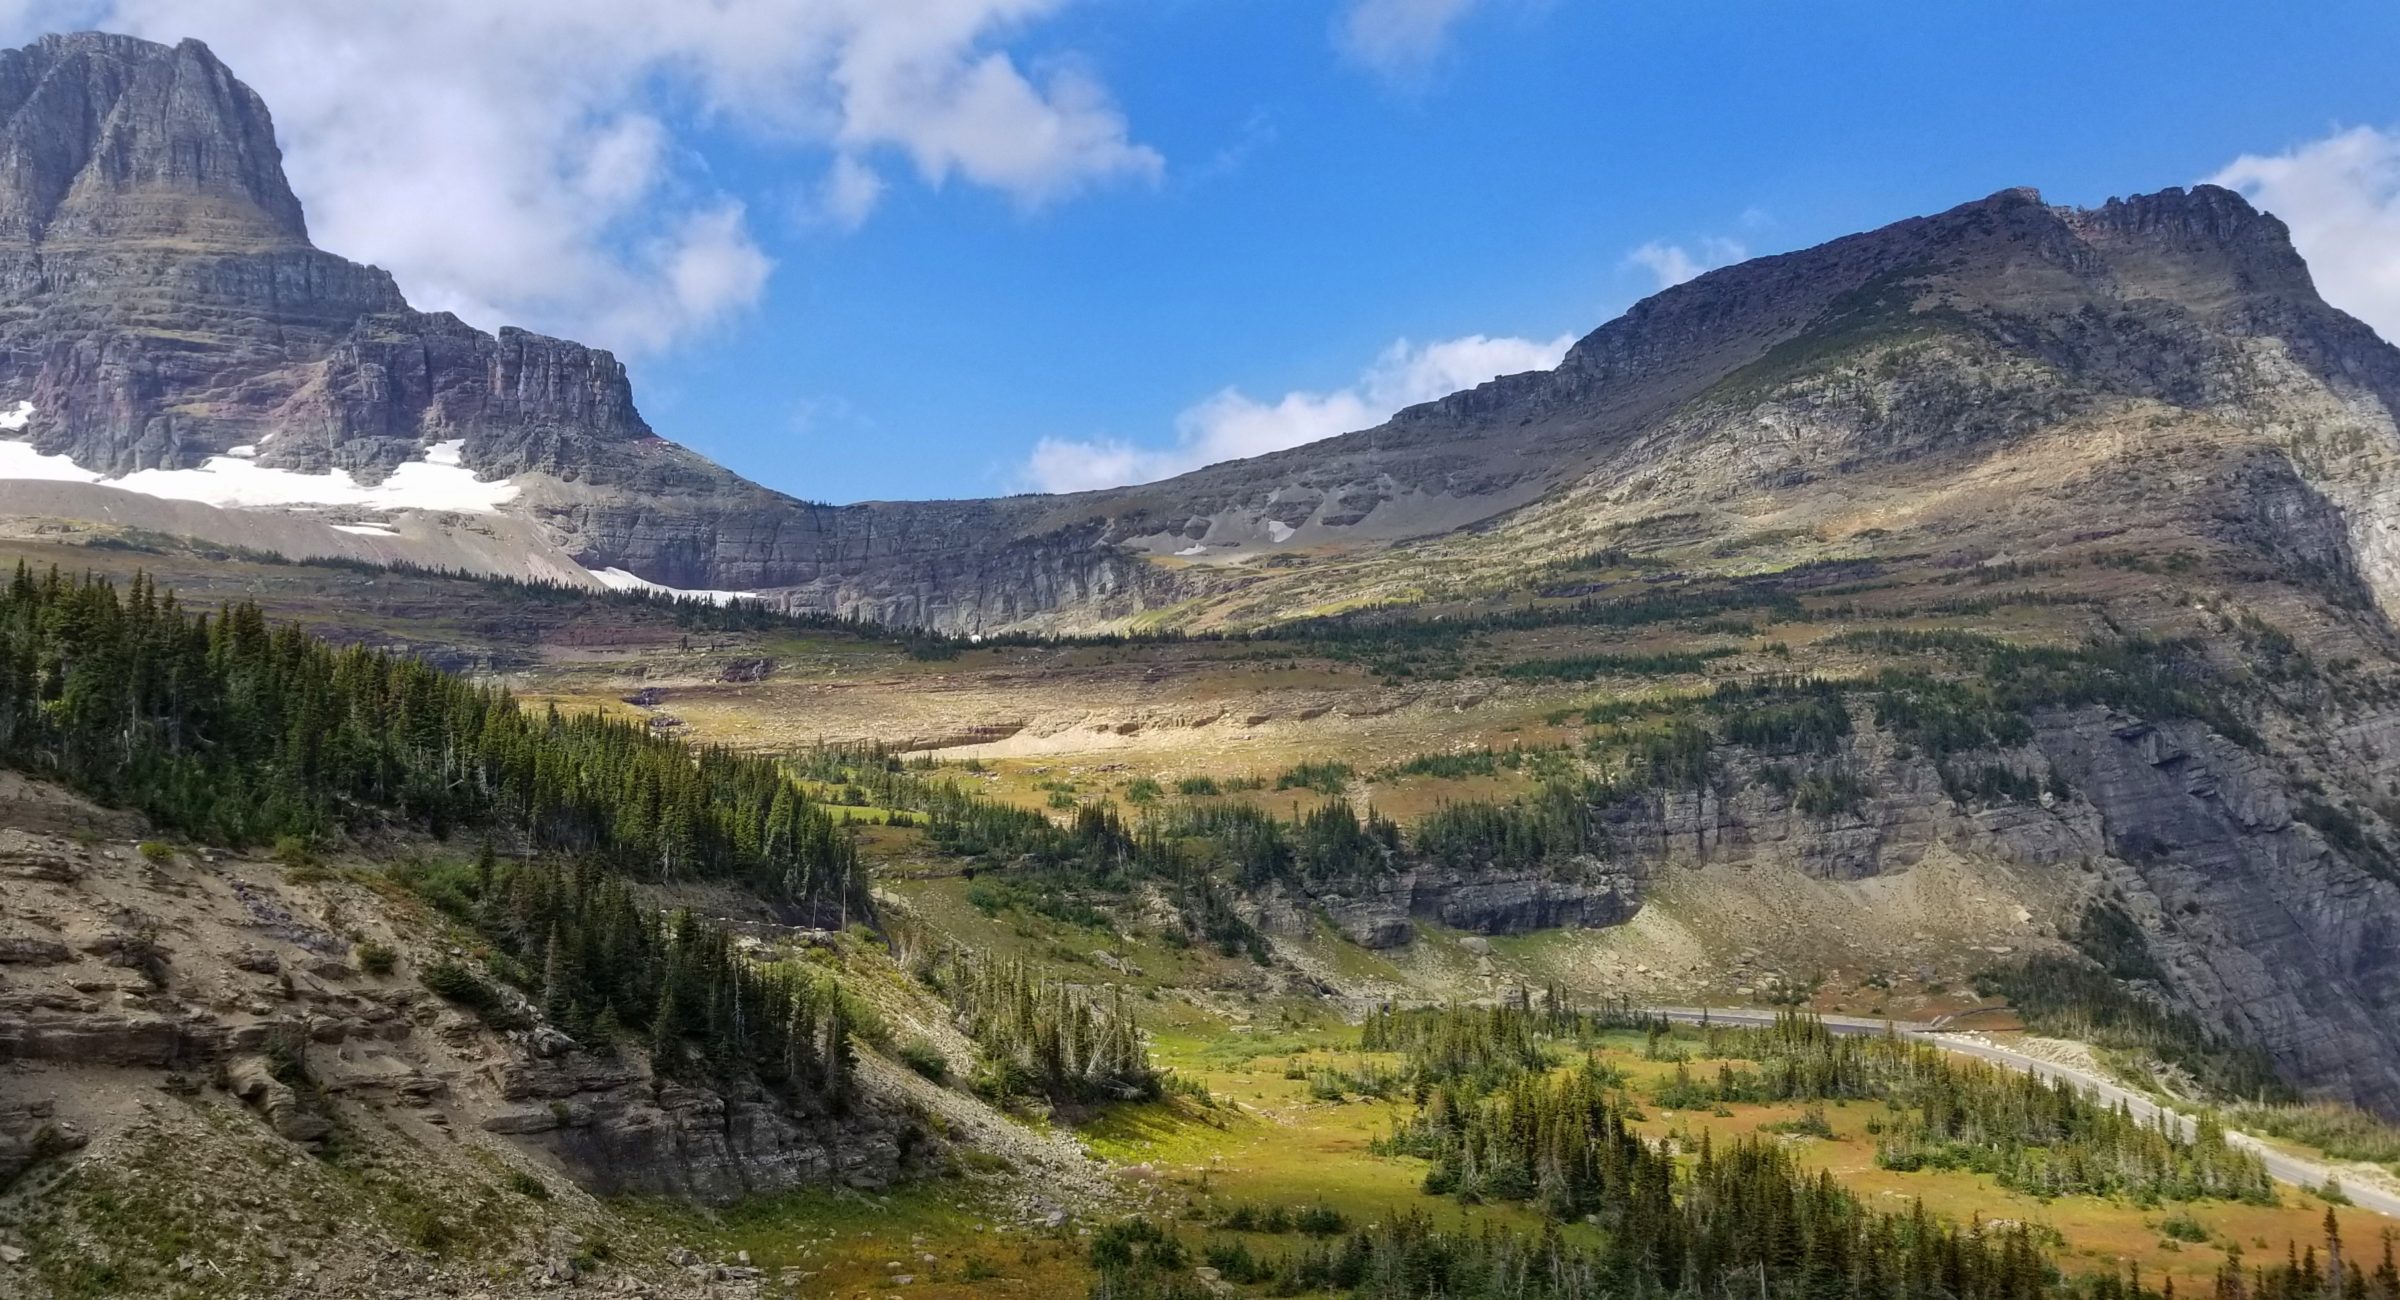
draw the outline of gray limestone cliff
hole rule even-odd
[[[106,475],[193,466],[238,446],[257,447],[257,464],[305,472],[346,471],[371,482],[443,441],[463,440],[463,462],[484,478],[520,478],[527,508],[589,567],[621,567],[674,587],[790,591],[796,604],[881,620],[957,628],[1011,625],[1059,608],[1129,613],[1145,604],[1154,576],[1080,520],[1028,526],[1039,502],[982,502],[825,508],[760,488],[655,435],[637,411],[624,367],[607,352],[513,328],[487,334],[447,314],[412,311],[389,274],[311,247],[300,204],[285,180],[268,107],[199,41],[168,46],[119,35],[55,35],[0,55],[0,406],[32,403],[31,444]]]
[[[167,45],[87,32],[0,53],[0,396],[33,404],[32,443],[105,474],[191,466],[238,445],[257,445],[260,464],[314,472],[338,467],[373,479],[437,441],[465,438],[475,465],[492,475],[582,458],[565,444],[634,444],[652,437],[634,408],[623,368],[609,354],[515,330],[485,335],[448,315],[412,312],[389,274],[311,248],[300,205],[286,182],[267,107],[198,41]]]
[[[1264,906],[1265,919],[1287,933],[1305,924],[1303,908],[1321,912],[1356,943],[1381,949],[1409,943],[1420,919],[1487,936],[1626,924],[1675,871],[1713,868],[1851,883],[1897,879],[1940,853],[2021,873],[2058,928],[2103,897],[2129,907],[2165,976],[2158,991],[2170,1003],[2265,1051],[2304,1089],[2400,1114],[2400,873],[2295,818],[2295,798],[2273,760],[2190,722],[2157,723],[2093,707],[2043,712],[2028,744],[1975,757],[2036,777],[2053,773],[2070,793],[2028,801],[1956,799],[1935,764],[1864,722],[1837,758],[1871,792],[1843,812],[1811,813],[1756,774],[1778,756],[1730,746],[1719,752],[1723,782],[1651,792],[1603,808],[1608,832],[1605,852],[1536,869],[1408,864],[1389,874]],[[2400,743],[2400,716],[2383,716],[2349,739],[2362,752]],[[1877,947],[1864,936],[1820,936],[1829,959],[1854,961]]]

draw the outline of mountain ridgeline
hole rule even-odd
[[[2308,557],[2356,571],[2382,599],[2393,587],[2378,464],[2393,451],[2400,354],[2319,298],[2281,223],[2224,189],[2169,190],[2085,210],[2048,205],[2028,189],[1708,274],[1647,299],[1577,344],[1556,371],[1512,376],[1401,413],[1380,427],[1146,486],[1066,496],[817,507],[752,484],[655,435],[639,415],[622,366],[606,353],[509,328],[495,336],[407,306],[390,275],[312,248],[263,103],[202,45],[79,33],[0,54],[0,116],[10,145],[0,187],[0,401],[31,403],[30,442],[98,474],[193,466],[242,446],[264,467],[380,478],[439,443],[462,441],[465,468],[519,487],[507,509],[532,521],[546,551],[678,588],[752,591],[785,606],[955,632],[1093,628],[1172,607],[1185,622],[1262,622],[1314,604],[1322,584],[1274,556],[1411,554],[1465,529],[1464,581],[1566,519],[1635,518],[1773,492],[1804,498],[1911,467],[1948,479],[1966,459],[2116,412],[2148,411],[2223,433],[2243,472],[2209,491],[2237,516],[2305,497]],[[104,491],[51,509],[133,509]],[[530,561],[483,552],[475,563],[522,573]]]

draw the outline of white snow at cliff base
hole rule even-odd
[[[198,468],[142,470],[110,479],[61,455],[45,455],[23,441],[0,439],[0,479],[93,483],[163,499],[187,501],[231,508],[356,507],[382,511],[413,510],[464,513],[492,513],[519,494],[519,486],[506,480],[483,482],[461,463],[463,440],[436,443],[427,449],[425,459],[398,465],[380,484],[363,484],[347,473],[312,474],[260,466],[244,455],[212,456]],[[0,430],[21,430],[35,411],[30,403],[0,414]]]

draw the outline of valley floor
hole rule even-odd
[[[1077,1139],[1108,1168],[1119,1194],[1104,1213],[1142,1213],[1173,1224],[1199,1257],[1237,1245],[1264,1259],[1308,1243],[1306,1235],[1225,1227],[1242,1209],[1328,1207],[1353,1228],[1414,1211],[1472,1228],[1487,1224],[1539,1231],[1545,1221],[1534,1208],[1499,1201],[1468,1207],[1423,1191],[1427,1162],[1373,1150],[1417,1109],[1407,1096],[1363,1093],[1343,1081],[1394,1074],[1399,1055],[1359,1050],[1359,1032],[1322,998],[1289,991],[1230,967],[1017,912],[990,918],[965,905],[959,881],[903,886],[908,914],[957,928],[949,936],[979,949],[1048,958],[1068,970],[1105,956],[1113,973],[1147,989],[1144,1006],[1160,1062],[1205,1085],[1214,1105],[1181,1099],[1113,1108],[1072,1123]],[[2272,1206],[2229,1201],[2145,1202],[2132,1197],[2034,1196],[1968,1171],[1895,1172],[1878,1166],[1872,1125],[1885,1106],[1862,1101],[1826,1104],[1827,1135],[1777,1133],[1809,1109],[1799,1103],[1649,1110],[1640,1132],[1691,1151],[1705,1133],[1721,1148],[1749,1137],[1782,1143],[1880,1205],[1904,1210],[1914,1202],[1951,1221],[2033,1225],[2069,1274],[2120,1271],[2129,1264],[2187,1294],[2206,1292],[2233,1247],[2254,1259],[2319,1242],[2330,1206],[2347,1241],[2373,1243],[2400,1226],[2396,1171],[2358,1162],[2294,1159],[2284,1172],[2334,1171],[2350,1203],[2287,1183]],[[1036,1235],[993,1235],[990,1219],[962,1211],[937,1190],[898,1193],[891,1212],[906,1220],[909,1248],[943,1266],[911,1273],[919,1295],[1053,1294],[1064,1278],[1088,1275],[1074,1244],[1093,1227],[1089,1219]],[[829,1295],[882,1295],[896,1229],[816,1240],[819,1200],[805,1208],[747,1212],[712,1238],[726,1248],[814,1269]],[[1623,1070],[1634,1097],[1653,1096],[1680,1067],[1702,1076],[1724,1063],[1706,1056],[1699,1028],[1686,1025],[1662,1059],[1640,1033],[1617,1033],[1596,1046],[1594,1058]],[[2026,1037],[2003,1010],[1978,1014],[1970,1004],[1959,1023],[1984,1027],[1934,1037],[1953,1048],[2033,1062],[2075,1047]],[[1446,967],[1420,953],[1414,974],[1386,964],[1373,986],[1422,1001]],[[1471,937],[1426,932],[1420,945],[1467,964],[1494,960],[1459,943]],[[2088,1072],[2050,1066],[2146,1107],[2150,1096]],[[1531,973],[1504,953],[1492,978]],[[1598,1240],[1597,1230],[1566,1224],[1568,1239]]]
[[[535,1104],[500,1082],[527,1045],[423,994],[413,972],[477,941],[389,879],[402,860],[460,867],[461,845],[407,837],[347,845],[332,865],[150,842],[138,822],[1,776],[0,807],[74,870],[0,894],[1,938],[39,939],[0,974],[9,1015],[137,1016],[163,995],[108,959],[145,916],[175,950],[177,993],[249,1018],[252,999],[409,1025],[390,1050],[344,1028],[320,1078],[350,1140],[311,1155],[217,1082],[97,1064],[0,1063],[0,1102],[19,1102],[31,1167],[0,1200],[0,1278],[34,1296],[615,1293],[747,1296],[1078,1296],[1091,1283],[1093,1235],[1138,1215],[1185,1242],[1215,1294],[1259,1294],[1238,1268],[1403,1215],[1540,1232],[1552,1226],[1531,1203],[1428,1194],[1426,1160],[1378,1151],[1419,1109],[1395,1053],[1362,1051],[1358,1021],[1379,1005],[1483,1004],[1551,986],[1584,1005],[1725,1006],[1944,1023],[2149,1101],[2189,1102],[2188,1079],[2109,1050],[2038,1038],[1976,983],[1995,964],[2088,951],[2076,926],[2104,902],[2197,971],[2216,915],[2242,912],[2100,834],[2099,800],[2151,795],[2067,780],[2026,735],[1951,745],[1954,731],[2004,722],[1988,697],[1920,683],[1977,676],[2023,646],[2070,686],[2203,671],[2160,647],[2194,628],[2283,675],[2241,689],[2299,691],[2349,722],[2275,745],[2276,779],[2340,790],[2345,770],[2386,774],[2392,680],[2341,662],[2350,615],[2237,587],[2190,592],[2101,549],[2038,570],[1808,556],[1779,571],[1753,551],[1667,586],[1662,562],[1593,556],[1539,571],[1646,612],[1631,622],[1570,596],[1465,611],[1488,626],[1363,628],[1318,640],[938,644],[731,613],[548,596],[453,579],[197,554],[156,540],[43,536],[0,544],[0,557],[192,584],[194,603],[241,592],[332,637],[427,655],[562,708],[640,721],[645,730],[765,755],[855,836],[878,891],[880,934],[791,931],[739,890],[643,884],[645,906],[689,906],[760,941],[762,958],[837,972],[883,1022],[859,1064],[864,1087],[944,1154],[910,1176],[728,1199],[586,1194]],[[1372,893],[1399,873],[1273,878],[1231,908],[1266,960],[1221,951],[1155,876],[1093,888],[941,849],[916,804],[877,782],[941,783],[1054,824],[1175,807],[1265,815],[1287,828],[1326,808],[1409,827],[1462,804],[1528,808],[1556,783],[1605,776],[1640,801],[1624,855],[1575,870],[1640,866],[1625,911],[1583,926],[1500,915],[1476,934]],[[2327,1210],[2357,1252],[2392,1228],[2400,1155],[2349,1163],[2277,1138],[2302,1181],[2265,1202],[2031,1195],[1964,1168],[1897,1170],[1878,1161],[1884,1102],[1661,1104],[1676,1071],[1713,1072],[1700,1030],[1617,1035],[1589,1044],[1591,1060],[1620,1071],[1651,1143],[1769,1141],[1880,1207],[2031,1229],[2070,1276],[2124,1269],[2201,1294],[2237,1249],[2254,1263],[2321,1242]],[[1122,992],[1158,1063],[1194,1088],[1152,1102],[1078,1106],[996,1105],[968,1083],[980,1055],[924,980],[924,956],[949,948],[1022,963],[1051,981]],[[2233,801],[2280,865],[2322,861],[2327,836],[2372,825],[2367,803],[2299,825],[2248,750],[2144,732],[2086,701],[2061,745],[2141,747],[2144,766]],[[252,890],[318,933],[396,946],[399,975],[312,974],[291,993],[231,959],[254,934],[225,927]],[[2120,625],[2149,633],[2132,665],[2077,657]],[[2266,882],[2316,903],[2329,893],[2298,873]],[[1696,736],[1698,771],[1675,772],[1677,739]],[[39,1140],[71,1120],[86,1147]],[[1597,1242],[1601,1227],[1566,1222],[1566,1241]],[[2260,893],[2259,916],[2299,905]],[[2319,664],[2290,647],[2325,640]]]

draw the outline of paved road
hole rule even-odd
[[[1940,1022],[1926,1023],[1823,1014],[1818,1019],[1838,1033],[1890,1033],[1935,1045],[1945,1050],[2028,1071],[2046,1079],[2064,1079],[2112,1104],[2122,1102],[2136,1117],[2147,1121],[2166,1113],[2188,1136],[2196,1123],[2188,1114],[2157,1105],[2149,1098],[2089,1072],[2022,1053],[1943,1028]],[[2280,1182],[2314,1188],[2335,1177],[2356,1206],[2400,1219],[2400,1195],[2346,1178],[2324,1165],[2288,1154],[2246,1133],[2228,1131],[2228,1143],[2258,1154],[2270,1176]],[[1684,1007],[1647,1007],[1640,1010],[1679,1023],[1707,1022],[1745,1026],[1772,1025],[1777,1013],[1757,1010]]]

